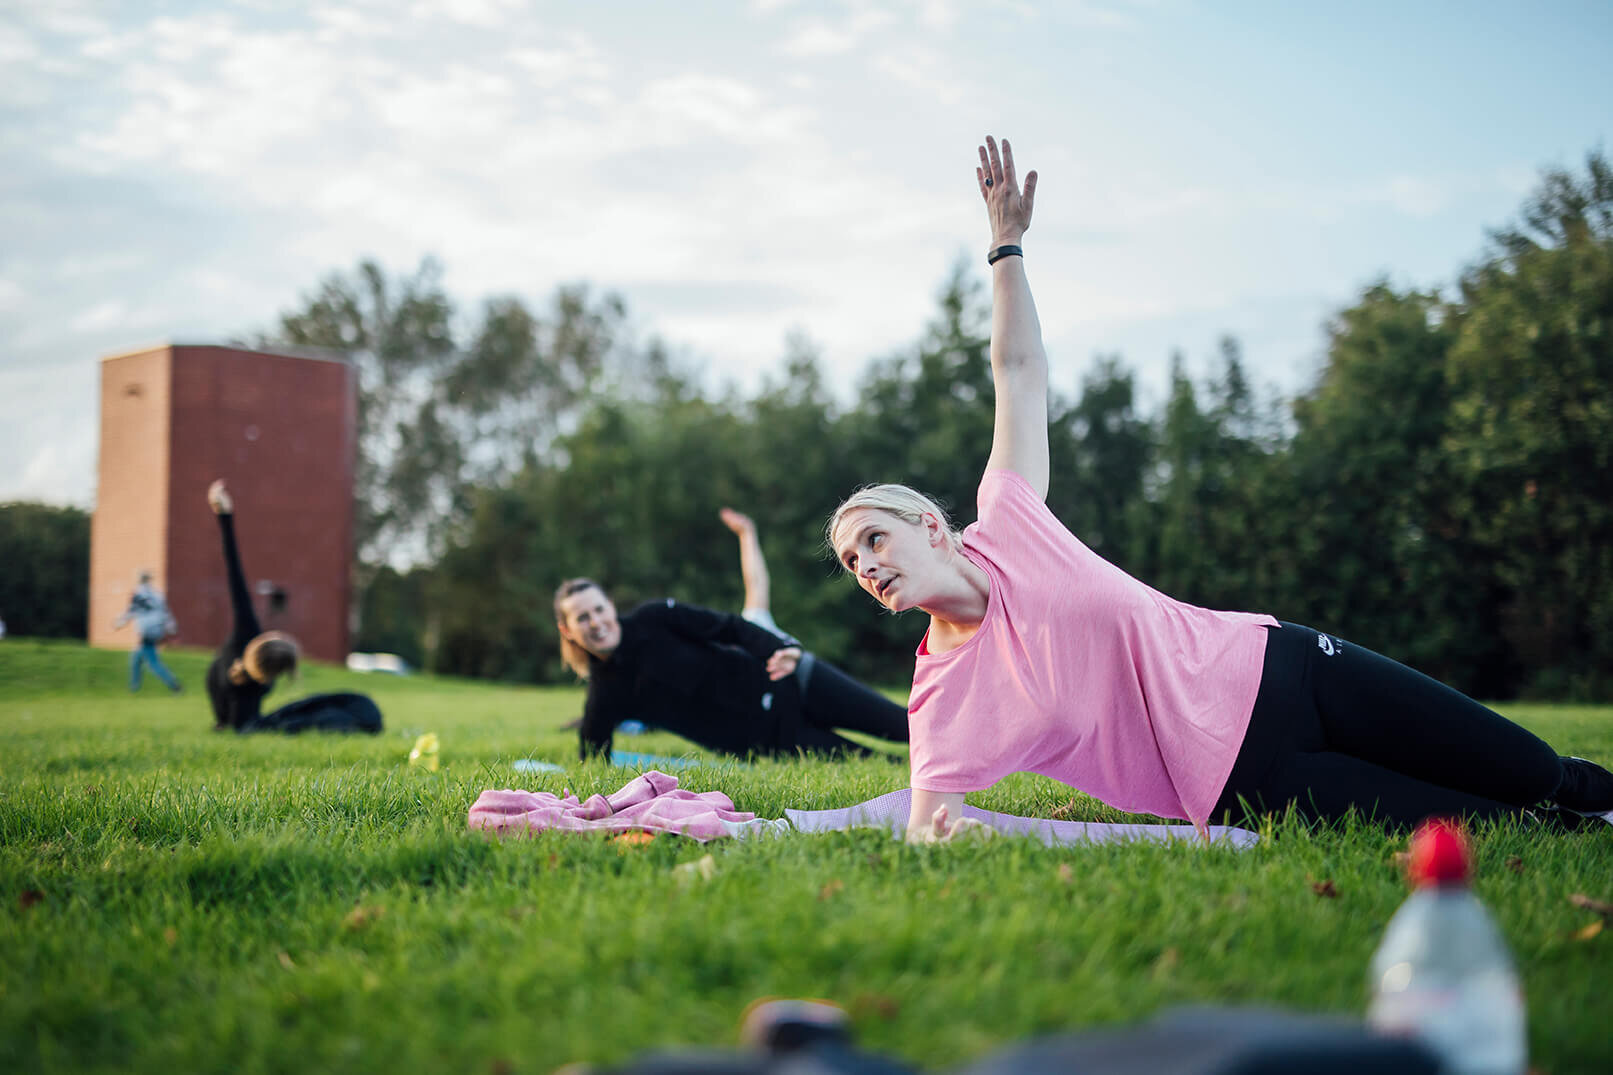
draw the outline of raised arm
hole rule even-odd
[[[1045,499],[1050,470],[1047,418],[1048,371],[1039,322],[1020,252],[1004,253],[1004,247],[1017,251],[1031,222],[1037,174],[1029,172],[1020,188],[1009,141],[999,144],[989,135],[980,150],[977,177],[987,208],[992,235],[990,252],[993,287],[993,307],[990,351],[996,400],[993,445],[986,469],[1009,469],[1023,478]]]
[[[745,592],[744,610],[770,611],[770,578],[754,522],[749,516],[724,506],[718,513],[725,526],[735,534],[739,541],[741,569]]]
[[[240,650],[261,631],[252,603],[240,559],[233,528],[233,503],[222,480],[217,480],[208,489],[208,502],[218,519],[226,567],[234,621],[230,645]]]

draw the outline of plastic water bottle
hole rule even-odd
[[[1511,957],[1495,924],[1469,888],[1470,854],[1461,830],[1449,821],[1430,821],[1413,836],[1408,873],[1417,888],[1391,920],[1371,963],[1369,1024],[1380,1033],[1413,1036],[1435,1052],[1452,1075],[1524,1075],[1527,1051],[1524,1001]]]

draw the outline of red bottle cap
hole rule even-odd
[[[1456,822],[1446,819],[1430,819],[1417,829],[1411,840],[1408,868],[1408,874],[1415,885],[1464,883],[1468,878],[1470,871],[1470,853],[1464,832]]]

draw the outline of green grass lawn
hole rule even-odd
[[[947,1068],[1032,1034],[1133,1023],[1174,1005],[1258,1004],[1301,1012],[1362,1013],[1368,957],[1406,889],[1392,858],[1405,842],[1366,828],[1272,824],[1255,850],[1135,845],[1050,850],[1021,839],[914,849],[871,831],[706,844],[669,836],[632,848],[576,833],[496,840],[466,831],[466,810],[483,788],[611,792],[633,773],[575,759],[575,735],[558,729],[582,708],[579,689],[522,689],[426,678],[366,677],[318,665],[272,701],[333,689],[364,689],[380,702],[388,727],[380,737],[244,737],[214,733],[201,685],[206,653],[170,656],[189,693],[174,698],[150,678],[140,696],[125,691],[125,654],[12,638],[0,644],[0,1072],[543,1072],[567,1061],[620,1062],[652,1047],[732,1044],[743,1007],[764,994],[828,998],[848,1008],[860,1043],[928,1067]],[[1613,901],[1613,831],[1556,838],[1506,826],[1477,833],[1478,889],[1515,950],[1528,995],[1532,1064],[1549,1075],[1613,1069],[1613,930],[1582,940],[1595,916],[1568,903],[1573,892]],[[883,761],[737,764],[714,760],[677,774],[686,788],[725,791],[740,809],[775,818],[787,807],[840,807],[905,785],[906,767]],[[1613,762],[1613,708],[1514,705],[1503,710],[1566,751]],[[1126,818],[1043,778],[1016,777],[969,800],[989,809],[1099,821]],[[432,774],[406,764],[416,735],[437,732],[443,769]],[[689,746],[665,734],[617,740],[623,749],[682,754]],[[712,854],[711,879],[680,883],[672,868]],[[522,757],[565,764],[564,776],[515,772]]]

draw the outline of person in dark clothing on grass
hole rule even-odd
[[[634,719],[678,734],[712,750],[737,756],[790,756],[801,753],[835,757],[871,755],[875,752],[832,731],[836,726],[899,742],[908,741],[906,709],[824,661],[804,658],[800,644],[733,615],[667,599],[645,603],[622,618],[600,585],[582,577],[561,583],[554,601],[562,658],[589,686],[579,733],[581,758],[609,753],[616,725]]]
[[[233,626],[230,636],[219,648],[206,673],[207,690],[215,718],[214,729],[242,732],[274,731],[293,734],[307,729],[378,732],[382,729],[381,715],[373,700],[359,693],[345,692],[308,696],[264,715],[260,704],[280,676],[296,672],[300,651],[295,639],[281,631],[263,631],[254,610],[236,543],[233,524],[233,503],[222,479],[209,486],[208,501],[219,522],[233,614]]]

